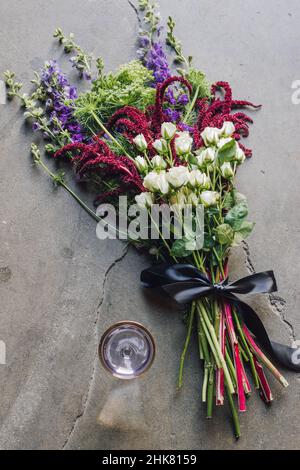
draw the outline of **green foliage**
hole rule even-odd
[[[204,238],[203,251],[206,252],[211,252],[213,248],[215,245],[215,241],[213,237],[210,233],[206,232],[204,234]]]
[[[149,0],[138,0],[139,9],[142,11],[144,11],[147,7],[148,9],[149,4]]]
[[[174,62],[180,65],[184,64],[188,67],[190,66],[192,61],[192,57],[191,56],[187,58],[183,55],[181,40],[180,42],[175,36],[174,32],[175,26],[175,22],[171,16],[169,16],[167,24],[168,29],[167,30],[166,44],[175,52],[175,57]]]
[[[254,222],[244,221],[243,221],[238,231],[235,232],[233,244],[236,245],[238,245],[245,239],[250,235],[253,229],[255,224]]]
[[[196,69],[192,67],[191,66],[185,74],[184,72],[184,77],[190,82],[193,87],[193,89],[194,93],[197,89],[199,89],[197,98],[201,98],[210,97],[211,95],[211,85],[207,79],[205,74],[203,72]]]
[[[72,52],[77,53],[70,59],[73,65],[79,72],[81,77],[85,74],[87,75],[85,76],[91,78],[91,73],[92,63],[94,59],[93,55],[84,51],[74,40],[74,34],[70,32],[69,36],[65,35],[61,28],[57,28],[54,33],[53,37],[57,38],[60,44],[64,45],[64,51],[68,54]],[[98,65],[99,65],[98,61],[103,59],[97,59],[97,67],[99,71]]]
[[[189,250],[187,247],[188,242],[186,239],[182,238],[182,239],[175,240],[172,246],[171,251],[171,255],[176,258],[182,258],[187,257],[191,254],[192,250]]]
[[[124,155],[124,149],[133,158],[137,157],[140,153],[135,145],[131,145],[133,144],[121,134],[119,133],[115,133],[114,136],[116,140],[116,142],[115,142],[111,140],[107,142],[111,150],[117,155]]]
[[[234,231],[230,225],[228,224],[220,224],[216,229],[216,235],[218,242],[222,245],[226,245],[230,246],[232,244],[234,237]]]
[[[134,106],[145,112],[146,107],[154,103],[155,95],[155,90],[148,85],[153,79],[152,73],[143,66],[140,61],[133,61],[125,65],[121,66],[117,72],[98,77],[92,84],[91,90],[80,95],[75,103],[75,110],[74,115],[85,128],[89,128],[94,131],[98,131],[99,128],[93,115],[94,112],[102,122],[106,122],[116,110],[128,105]]]
[[[20,91],[23,85],[19,82],[15,81],[15,73],[8,70],[3,74],[5,84],[8,90],[7,91],[7,95],[9,99],[11,99],[15,96],[20,96]]]
[[[242,194],[237,191],[236,189],[232,189],[230,192],[226,193],[226,194],[224,197],[223,207],[228,210],[230,209],[237,204],[243,201],[246,201],[246,197]]]
[[[217,155],[218,160],[219,158],[220,165],[221,165],[225,162],[231,162],[234,157],[236,153],[236,142],[233,138],[232,140],[228,142],[219,149]]]
[[[246,201],[243,201],[233,206],[227,214],[225,218],[225,223],[229,224],[235,231],[240,229],[242,225],[248,214],[248,206]]]
[[[234,236],[231,242],[231,244],[235,246],[241,243],[241,241],[248,237],[252,231],[255,224],[253,222],[245,221],[248,214],[248,207],[246,199],[243,195],[239,193],[234,189],[227,198],[227,202],[231,204],[231,208],[227,214],[225,218],[225,223],[229,225],[232,229],[234,233]]]

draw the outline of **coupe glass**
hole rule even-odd
[[[99,347],[99,355],[102,365],[114,376],[118,378],[127,380],[137,378],[147,370],[152,365],[155,355],[155,344],[152,336],[144,326],[136,322],[130,321],[122,321],[111,326],[102,336]]]

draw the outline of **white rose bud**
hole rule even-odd
[[[147,170],[148,168],[148,164],[145,158],[141,156],[137,156],[135,159],[135,163],[137,168],[140,172],[143,172]]]
[[[143,134],[138,134],[133,140],[134,143],[140,151],[144,152],[147,148],[148,147],[147,142]]]
[[[200,187],[204,189],[209,189],[210,185],[210,180],[208,176],[200,171],[196,169],[197,170],[192,170],[189,175],[189,184],[193,187]]]
[[[220,135],[220,129],[213,127],[206,127],[202,133],[201,134],[202,139],[203,139],[206,146],[213,145],[217,145]]]
[[[170,168],[167,174],[167,178],[169,183],[175,188],[178,188],[184,185],[188,182],[189,178],[189,171],[187,167],[183,166],[177,166],[179,167],[174,167]]]
[[[234,176],[234,172],[232,167],[231,166],[230,162],[225,162],[220,168],[222,176],[226,179],[230,179]]]
[[[168,152],[168,146],[166,140],[162,139],[158,139],[156,140],[155,140],[153,144],[152,143],[154,149],[160,154],[164,154]]]
[[[171,140],[175,134],[177,130],[177,128],[173,123],[169,122],[166,122],[162,124],[161,129],[161,134],[163,138],[167,140]]]
[[[175,145],[176,153],[179,155],[185,155],[191,152],[192,148],[193,140],[189,133],[187,132],[185,133],[181,133],[179,137],[175,139]]]
[[[159,155],[155,155],[151,160],[151,163],[154,168],[163,169],[165,169],[167,166],[167,164],[165,160]]]
[[[235,128],[234,124],[230,121],[225,121],[221,129],[221,134],[225,137],[231,137],[234,132],[235,132]]]
[[[207,147],[209,148],[202,150],[200,154],[196,157],[199,167],[205,166],[206,164],[210,164],[214,162],[215,161],[216,153],[215,149],[211,147]]]
[[[158,173],[155,171],[151,171],[153,172],[148,173],[144,179],[143,184],[145,188],[152,192],[157,191],[161,192],[163,194],[167,194],[169,190],[169,185],[167,179],[165,170]]]
[[[193,205],[193,206],[197,206],[199,203],[199,197],[195,192],[191,192],[187,197],[187,203]]]
[[[219,193],[212,191],[203,191],[200,196],[201,201],[204,206],[207,207],[213,206],[216,205],[219,199]]]
[[[153,194],[152,194],[149,192],[144,192],[134,197],[137,204],[140,208],[151,207],[154,201]]]
[[[244,151],[241,149],[239,145],[237,145],[236,153],[235,156],[234,160],[238,162],[238,164],[240,164],[244,162],[246,158]]]

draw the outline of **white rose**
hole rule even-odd
[[[137,168],[140,172],[142,172],[148,169],[148,164],[145,158],[141,156],[137,156],[135,159],[135,163]]]
[[[231,166],[230,162],[225,162],[220,168],[222,176],[226,179],[230,179],[234,176],[234,172],[232,167]]]
[[[166,140],[162,139],[158,139],[154,141],[152,145],[153,147],[158,153],[163,154],[167,153],[168,151],[168,146]]]
[[[169,122],[166,122],[162,124],[161,129],[161,134],[163,138],[167,140],[171,140],[175,134],[177,130],[177,128],[173,123]]]
[[[210,180],[208,176],[200,171],[196,169],[197,170],[192,170],[189,175],[189,184],[193,187],[197,187],[195,186],[201,187],[204,189],[209,189],[210,185]]]
[[[140,208],[150,207],[153,203],[154,201],[153,194],[152,194],[149,192],[144,192],[134,197],[137,204]]]
[[[238,162],[240,164],[244,162],[246,158],[244,151],[241,149],[239,145],[237,145],[236,153],[235,156],[234,160]]]
[[[221,129],[221,134],[225,137],[231,137],[234,132],[235,132],[235,128],[234,124],[230,121],[225,121]]]
[[[212,145],[216,145],[218,143],[220,135],[220,129],[213,127],[206,127],[202,133],[201,134],[202,139],[203,139],[206,146]]]
[[[204,165],[213,163],[215,161],[216,153],[215,149],[211,147],[207,147],[209,148],[203,149],[196,157],[199,167],[205,166]]]
[[[193,140],[189,133],[187,132],[185,133],[180,133],[179,137],[175,139],[175,148],[178,155],[185,155],[191,152],[192,148]]]
[[[178,188],[184,185],[188,182],[189,178],[189,171],[187,167],[183,166],[177,166],[179,167],[174,167],[170,168],[167,174],[167,178],[169,183],[175,188]]]
[[[138,134],[133,140],[134,143],[140,151],[145,151],[147,148],[148,147],[147,142],[143,134]]]
[[[163,158],[159,155],[155,155],[151,160],[151,163],[154,168],[163,169],[165,169],[167,166],[167,164]]]
[[[202,203],[205,207],[209,207],[217,204],[218,201],[220,196],[218,195],[220,194],[214,191],[203,191],[200,196],[201,201]]]
[[[169,185],[167,179],[165,170],[158,173],[155,171],[151,171],[153,172],[148,173],[144,179],[143,184],[145,188],[152,192],[157,191],[161,192],[163,194],[167,194],[169,190]]]

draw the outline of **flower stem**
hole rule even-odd
[[[236,408],[234,404],[233,398],[226,383],[226,388],[228,399],[229,404],[232,415],[235,433],[236,438],[237,438],[238,440],[241,435],[240,425],[239,420],[238,414]]]
[[[58,184],[62,186],[79,204],[94,220],[98,222],[101,220],[94,211],[87,206],[79,197],[76,193],[73,192],[70,187],[66,185],[63,181],[59,181]],[[56,175],[52,172],[51,171],[44,162],[41,159],[37,162],[51,178],[54,182],[56,179]]]
[[[241,325],[238,315],[235,309],[231,310],[233,311],[234,320],[236,324],[240,339],[248,356],[253,377],[254,381],[254,385],[256,389],[259,389],[259,380],[258,376],[257,369],[255,365],[252,352],[251,352],[247,342],[243,331]]]
[[[98,117],[96,113],[92,110],[91,113],[93,117],[103,132],[108,135],[113,142],[121,149],[128,158],[134,162],[134,159],[128,154],[124,148],[116,138],[111,134]]]
[[[196,90],[195,94],[192,101],[189,106],[187,111],[182,122],[185,124],[190,116],[190,115],[193,110],[197,100],[199,93],[200,89],[200,85],[199,85]]]
[[[209,368],[208,384],[207,391],[207,418],[210,419],[212,418],[213,407],[214,387],[214,369],[212,365]]]
[[[287,381],[264,354],[256,344],[249,331],[245,325],[244,324],[243,329],[245,335],[251,349],[255,355],[270,371],[274,376],[281,384],[283,387],[287,387],[289,385]]]
[[[233,394],[235,391],[231,379],[224,357],[222,353],[221,348],[216,335],[214,328],[209,319],[205,309],[202,303],[198,302],[197,304],[199,313],[203,319],[208,331],[212,341],[213,347],[212,351],[215,351],[217,365],[220,364],[224,371],[224,374],[227,381],[229,391]]]
[[[207,399],[207,389],[208,383],[209,369],[209,365],[205,364],[204,371],[204,375],[202,389],[202,402],[205,403],[206,403]]]
[[[193,303],[192,306],[189,316],[188,323],[188,329],[183,351],[181,356],[179,372],[178,383],[178,389],[182,388],[183,380],[183,372],[185,359],[188,348],[190,342],[193,324],[195,311],[195,303]]]

